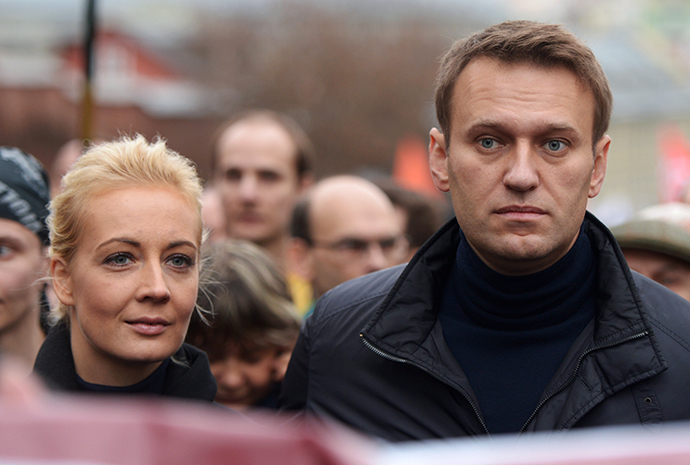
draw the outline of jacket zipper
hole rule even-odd
[[[542,406],[557,394],[561,392],[569,386],[575,381],[583,360],[586,356],[596,351],[616,346],[622,344],[647,336],[650,332],[644,331],[637,334],[629,336],[620,340],[598,346],[595,346],[582,353],[577,360],[575,369],[569,378],[563,385],[540,401],[535,409],[519,431],[518,435],[522,434],[525,430],[525,429],[534,418]]]
[[[567,381],[557,389],[540,401],[535,409],[519,431],[518,435],[522,434],[527,426],[534,418],[542,406],[556,395],[564,390],[574,382],[581,366],[582,362],[586,356],[596,351],[616,346],[622,344],[647,336],[650,332],[644,331],[637,334],[609,343],[592,347],[581,354],[577,360],[575,369]],[[473,402],[462,390],[442,379],[434,373],[421,365],[403,358],[393,356],[380,350],[368,341],[361,333],[360,337],[365,346],[371,350],[376,354],[384,358],[394,362],[409,364],[418,368],[461,394],[470,405],[483,428],[487,436],[491,437],[487,427],[478,410]]]
[[[449,383],[422,365],[406,359],[393,356],[382,351],[366,340],[363,334],[360,334],[360,337],[365,346],[378,355],[388,360],[400,363],[409,364],[418,368],[444,384],[452,388],[461,394],[469,404],[473,410],[477,419],[478,419],[485,432],[488,437],[491,437],[487,427],[478,410],[472,400],[461,390],[452,384]]]

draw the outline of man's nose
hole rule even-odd
[[[537,159],[538,155],[534,147],[527,141],[518,141],[509,155],[508,163],[504,177],[504,184],[509,188],[521,192],[525,192],[535,188],[539,185],[539,175],[537,167]]]
[[[257,180],[255,176],[243,176],[240,182],[239,187],[239,191],[241,199],[249,200],[253,200],[256,198],[258,191],[258,184]]]
[[[365,274],[380,270],[388,267],[392,265],[388,257],[379,243],[374,241],[369,244],[366,254],[366,260],[365,264],[366,268]]]

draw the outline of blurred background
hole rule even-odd
[[[433,105],[433,81],[440,57],[456,38],[505,19],[528,19],[564,23],[593,49],[609,78],[614,96],[614,111],[610,134],[613,139],[605,188],[589,207],[609,225],[616,225],[644,206],[679,198],[690,174],[690,2],[683,0],[282,0],[94,0],[97,33],[93,42],[92,85],[93,109],[84,125],[84,45],[87,34],[87,0],[0,0],[0,145],[15,145],[37,156],[48,168],[59,149],[72,138],[109,139],[123,133],[165,137],[172,148],[197,162],[201,175],[208,178],[211,139],[218,124],[242,108],[265,107],[294,116],[312,138],[318,153],[317,175],[322,176],[343,172],[379,175],[399,171],[402,162],[425,159],[429,129],[436,124]]]

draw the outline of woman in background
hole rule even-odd
[[[143,393],[209,401],[215,397],[216,387],[205,354],[183,343],[196,300],[199,281],[199,258],[202,241],[201,183],[190,161],[167,148],[163,140],[149,143],[140,135],[94,146],[78,160],[64,178],[61,193],[50,203],[50,271],[59,305],[51,311],[53,326],[39,352],[34,369],[52,389],[115,393]]]
[[[225,240],[210,246],[203,254],[208,260],[205,266],[209,273],[207,291],[199,295],[198,303],[201,308],[209,310],[208,323],[197,314],[193,315],[186,341],[208,353],[212,370],[218,385],[217,402],[238,410],[253,408],[277,408],[277,395],[293,348],[299,333],[301,322],[295,311],[285,282],[277,267],[263,251],[249,242]]]
[[[48,239],[46,220],[48,214],[49,192],[47,175],[40,163],[33,157],[17,148],[0,146],[0,353],[15,360],[17,369],[26,376],[30,373],[39,349],[46,336],[41,325],[41,305],[46,285],[48,262],[46,254]]]

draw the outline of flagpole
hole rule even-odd
[[[97,29],[95,9],[95,0],[87,0],[87,5],[84,40],[83,44],[84,62],[84,82],[81,106],[81,137],[83,141],[92,140],[93,109],[94,105],[92,82],[93,82],[94,60],[94,43]]]

